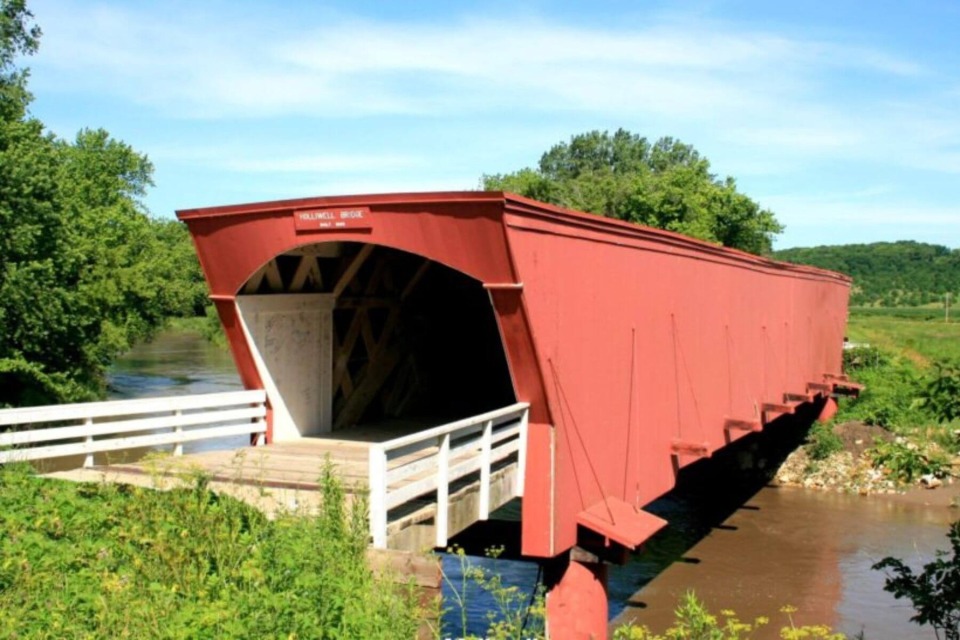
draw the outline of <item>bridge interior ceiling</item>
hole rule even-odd
[[[502,407],[516,401],[492,304],[480,281],[418,255],[391,248],[354,242],[330,242],[305,246],[278,256],[259,269],[244,285],[240,295],[265,295],[283,293],[332,293],[336,300],[333,315],[332,425],[334,430],[382,419],[455,419]]]

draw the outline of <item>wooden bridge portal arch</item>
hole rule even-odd
[[[476,279],[425,257],[381,245],[333,240],[302,245],[269,259],[244,282],[235,299],[243,335],[273,407],[271,440],[280,441],[341,431],[364,421],[403,420],[438,424],[488,411],[517,402],[488,293]]]

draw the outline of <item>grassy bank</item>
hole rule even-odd
[[[945,323],[942,316],[922,309],[852,309],[848,327],[849,339],[860,346],[844,352],[844,369],[854,379],[865,384],[866,388],[858,399],[843,400],[838,414],[831,424],[813,426],[807,445],[788,459],[778,476],[785,482],[862,492],[887,491],[921,481],[931,487],[947,480],[958,471],[955,467],[960,445],[960,323]]]
[[[944,322],[942,310],[912,309],[855,309],[851,310],[848,326],[848,337],[852,342],[869,344],[891,354],[903,357],[923,367],[941,358],[960,359],[960,322]]]
[[[422,619],[413,590],[376,581],[366,562],[367,530],[364,513],[346,508],[342,491],[329,471],[322,476],[324,506],[316,516],[288,515],[271,520],[241,502],[208,492],[204,477],[195,478],[193,489],[158,491],[113,484],[77,484],[38,478],[21,466],[0,469],[0,637],[55,638],[413,638]]]
[[[960,387],[960,323],[945,323],[942,319],[924,320],[896,315],[896,309],[885,315],[874,313],[866,315],[855,312],[851,314],[848,329],[849,338],[862,346],[844,353],[844,367],[848,374],[868,386],[859,399],[844,402],[838,420],[858,420],[888,429],[897,434],[935,441],[948,448],[955,446],[954,430],[960,427],[960,400],[956,397]]]

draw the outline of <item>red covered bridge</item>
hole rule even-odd
[[[179,211],[194,241],[246,392],[0,411],[0,427],[47,423],[53,428],[0,432],[0,462],[74,456],[87,470],[130,482],[145,471],[106,455],[124,449],[173,445],[175,456],[196,440],[241,434],[253,436],[255,481],[274,487],[309,492],[327,455],[348,484],[369,491],[372,546],[407,550],[446,546],[448,538],[515,498],[522,498],[521,553],[547,562],[548,622],[552,637],[604,637],[607,613],[604,563],[621,559],[666,524],[642,508],[673,487],[678,470],[806,405],[827,415],[835,409],[833,394],[858,390],[840,371],[850,280],[839,274],[776,262],[669,233],[561,209],[506,193],[465,192],[326,197]],[[183,455],[223,482],[239,484],[230,450]]]
[[[641,508],[671,488],[678,469],[771,422],[801,403],[818,402],[829,412],[836,387],[850,388],[840,369],[850,280],[836,273],[780,263],[665,232],[565,210],[506,193],[466,192],[326,197],[179,211],[191,232],[245,386],[266,389],[271,413],[268,442],[330,437],[368,423],[405,425],[414,441],[417,429],[485,414],[478,425],[481,483],[490,481],[497,467],[489,462],[496,444],[509,443],[518,476],[501,498],[522,495],[522,548],[525,555],[546,559],[579,550],[550,593],[551,626],[602,630],[606,613],[601,560],[640,544],[665,523]],[[385,545],[389,502],[373,483],[371,487],[373,542]],[[415,472],[456,455],[457,439],[435,440],[438,457]],[[377,451],[370,458],[372,481],[390,465],[389,452]],[[486,517],[494,489],[481,488],[479,517]],[[498,437],[498,410],[505,407],[510,433]],[[447,503],[451,478],[441,478],[437,501]],[[444,544],[450,523],[436,521],[437,544]],[[445,505],[437,519],[449,519]]]

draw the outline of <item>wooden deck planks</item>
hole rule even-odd
[[[349,494],[365,492],[369,475],[369,450],[371,445],[420,431],[442,423],[440,420],[418,421],[405,420],[356,427],[348,431],[255,447],[194,453],[181,456],[168,456],[129,463],[106,464],[93,468],[49,475],[77,481],[101,480],[166,488],[187,483],[198,473],[209,475],[212,487],[248,501],[268,513],[291,504],[316,504],[319,496],[319,481],[325,464],[328,459]],[[390,522],[391,535],[432,517],[436,510],[435,497],[427,495],[396,509]],[[437,454],[438,446],[429,446],[388,461],[389,467],[393,468]],[[436,467],[428,463],[422,470],[390,487],[396,490],[437,472]],[[451,466],[469,458],[471,452],[462,451],[450,457]],[[459,492],[476,481],[465,478],[450,489]]]

